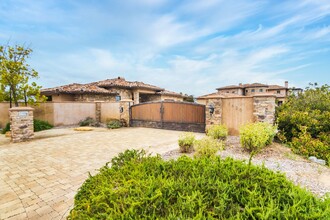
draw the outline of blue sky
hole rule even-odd
[[[233,1],[209,0],[184,1],[150,0],[93,1],[87,0],[0,0],[0,44],[23,44],[35,50],[28,62],[40,75],[39,84],[46,88],[75,82],[84,83],[122,76],[131,81],[141,81],[179,92],[198,95],[214,92],[215,88],[231,84],[258,82],[283,85],[285,80],[289,81],[290,86],[305,87],[310,82],[317,82],[321,84],[330,84],[330,0],[271,0],[237,0]]]

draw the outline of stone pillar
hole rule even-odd
[[[120,119],[123,125],[124,123],[128,126],[129,126],[130,118],[130,106],[134,105],[132,100],[121,100],[120,103]]]
[[[257,95],[253,97],[254,107],[254,113],[253,113],[255,117],[257,122],[267,122],[271,124],[273,124],[275,119],[275,108],[276,104],[275,99],[276,101],[276,96],[274,95]]]
[[[212,125],[215,124],[221,124],[222,114],[222,100],[221,98],[218,98],[214,99],[208,99],[206,102],[205,112],[206,116],[206,129]],[[210,112],[210,106],[212,106],[214,107],[214,111],[212,115]]]
[[[96,103],[95,101],[95,118],[96,122],[100,123],[101,121],[101,106],[102,102],[101,101],[97,101]]]
[[[26,141],[33,138],[34,136],[33,114],[33,108],[27,107],[26,107],[16,107],[9,109],[11,128],[11,141],[14,142],[21,142]]]
[[[134,104],[139,104],[139,97],[140,99],[139,95],[139,91],[135,90],[134,89],[133,96],[134,100]]]

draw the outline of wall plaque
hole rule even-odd
[[[24,118],[28,116],[28,111],[20,111],[19,110],[18,115],[20,118]]]

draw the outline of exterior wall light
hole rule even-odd
[[[211,104],[207,107],[209,108],[209,113],[212,115],[214,112],[214,108],[213,104]]]

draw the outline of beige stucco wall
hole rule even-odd
[[[231,89],[228,89],[218,90],[219,95],[220,94],[227,93],[234,94],[243,95],[243,89],[239,88],[235,88]]]
[[[267,88],[269,87],[249,87],[245,88],[245,95],[248,96],[252,96],[258,94],[263,94],[267,93]],[[256,92],[252,92],[252,89],[256,90],[254,91]],[[262,92],[260,92],[260,89],[262,89]]]
[[[79,121],[83,120],[88,117],[94,118],[95,120],[96,110],[95,103],[84,103],[75,102],[71,103],[54,103],[54,126],[69,125],[79,124]]]
[[[9,118],[9,103],[3,102],[5,103],[0,103],[0,128],[4,128],[4,126],[8,123],[10,119]]]
[[[34,118],[37,119],[47,121],[52,124],[53,124],[54,120],[53,119],[53,103],[41,103],[37,106],[32,106],[33,109],[34,107]],[[10,104],[7,102],[1,102],[0,105],[0,128],[3,128],[9,121],[9,108]]]
[[[109,102],[104,102],[102,103],[101,104],[101,122],[104,123],[109,119],[120,119],[120,102],[111,103]]]

